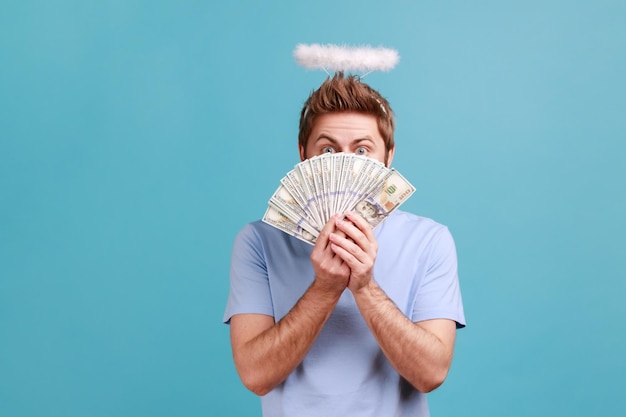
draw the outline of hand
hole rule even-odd
[[[350,271],[348,287],[353,293],[364,287],[372,281],[373,277],[373,268],[377,253],[378,247],[372,228],[366,220],[356,213],[351,211],[345,213],[345,219],[338,218],[336,222],[337,231],[330,234],[329,238],[331,250],[348,266]]]
[[[339,214],[330,218],[320,233],[310,257],[315,274],[316,283],[320,284],[324,290],[337,294],[343,292],[348,284],[350,273],[350,269],[343,259],[332,250],[329,238],[331,235],[344,236],[343,232],[337,230],[336,225],[340,218]]]

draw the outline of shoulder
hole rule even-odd
[[[256,240],[266,238],[267,236],[271,236],[274,232],[278,230],[265,223],[260,220],[258,220],[245,224],[238,233],[236,238],[241,238],[252,239]]]
[[[436,253],[454,253],[456,249],[453,238],[447,226],[440,223],[432,219],[403,211],[397,210],[381,223],[375,233],[380,248],[386,251],[419,254],[420,257],[429,257]]]
[[[395,235],[396,237],[411,238],[430,239],[443,234],[450,234],[448,227],[432,219],[404,211],[396,210],[380,225],[381,235]]]
[[[307,248],[312,248],[312,246],[260,220],[246,224],[238,233],[235,239],[234,247],[234,251],[248,252],[253,251],[260,255],[262,252],[265,256],[270,254],[278,255],[287,255],[291,253],[306,252]]]
[[[234,251],[244,251],[252,249],[258,251],[262,251],[264,246],[267,246],[267,242],[277,238],[280,231],[258,220],[245,224],[236,235],[234,242]]]

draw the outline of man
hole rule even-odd
[[[456,329],[464,326],[465,322],[457,274],[457,263],[454,242],[447,228],[429,219],[396,210],[374,229],[356,212],[339,213],[329,220],[312,246],[259,221],[247,225],[238,235],[234,244],[231,267],[231,288],[224,319],[230,326],[232,348],[235,365],[244,385],[262,398],[263,416],[429,416],[425,394],[442,384],[451,365]],[[356,77],[337,73],[312,93],[301,112],[299,139],[301,160],[326,152],[343,152],[364,155],[390,165],[395,152],[393,114],[387,100]]]

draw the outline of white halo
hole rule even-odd
[[[311,44],[312,45],[298,44],[294,52],[294,57],[299,65],[309,69],[319,69],[335,71],[358,71],[362,72],[381,71],[389,71],[399,62],[399,56],[397,50],[380,47],[375,48],[368,45],[361,47],[352,47],[348,46]]]

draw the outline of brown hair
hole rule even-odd
[[[394,147],[394,119],[392,110],[387,100],[368,85],[360,81],[360,77],[353,75],[344,76],[343,72],[336,72],[332,78],[328,77],[317,90],[313,91],[305,103],[301,112],[298,137],[300,146],[306,150],[307,141],[312,131],[317,116],[327,113],[344,112],[354,112],[372,115],[376,117],[379,131],[385,144],[385,159]]]

